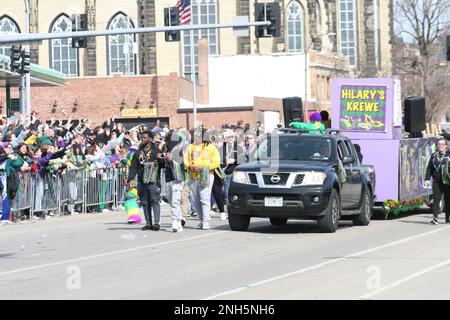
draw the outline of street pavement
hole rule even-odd
[[[191,217],[182,233],[174,233],[164,230],[170,227],[169,207],[163,206],[161,232],[141,231],[140,227],[126,224],[126,213],[118,212],[50,218],[43,221],[24,222],[16,225],[0,226],[0,294],[3,298],[24,300],[35,299],[215,299],[219,300],[246,299],[450,299],[450,248],[450,224],[430,225],[431,215],[425,211],[393,220],[376,219],[367,227],[354,227],[351,222],[342,222],[335,234],[319,234],[315,222],[289,221],[286,226],[272,226],[267,219],[253,219],[248,232],[231,232],[226,221],[222,221],[216,216],[212,219],[211,230],[196,230],[198,219]]]

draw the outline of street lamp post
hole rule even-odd
[[[303,111],[304,115],[304,121],[308,120],[307,119],[307,111],[308,91],[308,73],[307,75],[308,67],[308,62],[307,55],[309,51],[314,43],[314,41],[311,41],[308,45],[308,46],[304,52],[305,62],[304,60],[305,70],[305,107]],[[315,37],[314,38],[313,40],[324,36],[334,36],[337,34],[335,33],[325,33],[327,34],[322,34]]]

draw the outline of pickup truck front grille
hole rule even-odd
[[[296,176],[295,183],[293,184],[297,185],[301,185],[304,179],[305,175],[303,174],[299,174]]]
[[[264,185],[268,185],[281,186],[286,185],[290,175],[290,173],[276,173],[274,174],[263,174]]]
[[[254,185],[258,184],[256,174],[254,173],[249,173],[249,179],[251,184],[256,184]]]

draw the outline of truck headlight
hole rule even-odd
[[[233,173],[232,180],[232,181],[237,183],[244,184],[249,184],[246,173],[241,171],[236,171]]]
[[[304,177],[303,181],[301,185],[322,185],[324,182],[326,178],[326,174],[322,172],[307,172]]]

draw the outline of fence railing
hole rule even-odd
[[[52,173],[45,171],[19,173],[19,188],[14,199],[12,209],[17,217],[19,211],[26,211],[30,220],[34,215],[42,214],[44,215],[50,212],[59,216],[73,213],[77,210],[82,212],[97,211],[104,209],[116,207],[124,204],[125,196],[126,169],[111,167],[107,167],[88,170],[78,169]]]

